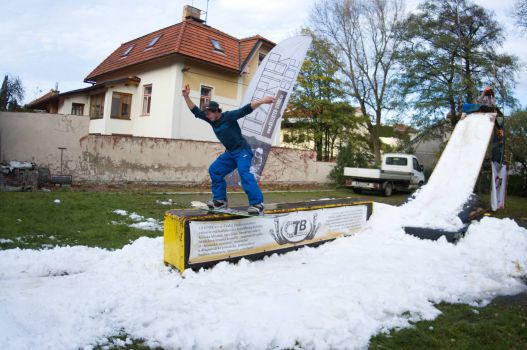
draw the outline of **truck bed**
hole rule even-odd
[[[352,178],[359,180],[373,181],[377,180],[378,181],[390,180],[395,181],[410,181],[413,174],[409,172],[386,171],[378,169],[356,168],[344,167],[344,176]]]

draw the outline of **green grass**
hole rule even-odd
[[[135,212],[145,217],[162,221],[165,213],[168,209],[189,208],[192,201],[206,202],[211,196],[207,193],[181,194],[175,193],[126,191],[88,192],[71,191],[67,190],[48,192],[9,192],[0,193],[0,239],[4,240],[0,245],[0,249],[8,249],[17,247],[34,249],[53,246],[82,245],[114,249],[119,248],[142,236],[161,236],[162,232],[140,230],[127,226],[135,221],[112,212],[117,209]],[[316,192],[311,191],[299,192],[278,192],[266,194],[266,202],[272,203],[303,201],[322,198],[356,196],[350,191],[345,189]],[[232,193],[230,197],[230,206],[246,205],[246,196],[242,193]],[[401,203],[406,199],[406,195],[400,194],[387,199],[392,203]],[[171,200],[174,204],[168,207],[157,202]],[[384,198],[377,196],[368,196],[367,199],[378,201]],[[59,204],[53,203],[56,199],[60,200]]]
[[[475,308],[468,305],[448,304],[437,305],[443,314],[432,321],[424,321],[415,323],[413,328],[409,328],[396,331],[392,330],[389,334],[377,335],[371,339],[370,349],[465,349],[469,350],[476,349],[486,349],[490,350],[505,349],[527,349],[527,308],[525,304],[527,300],[527,295],[523,294],[519,299],[523,299],[523,304],[521,301],[512,305],[507,305],[497,300],[484,308]]]
[[[116,209],[122,209],[162,221],[166,209],[189,208],[191,201],[206,201],[211,196],[207,193],[180,194],[172,192],[178,188],[108,188],[104,191],[90,191],[68,188],[44,192],[0,193],[0,249],[21,248],[40,249],[54,246],[83,245],[117,249],[142,236],[161,236],[163,232],[138,230],[127,226],[134,221],[112,212]],[[443,314],[433,321],[417,322],[412,329],[393,330],[388,334],[382,334],[372,338],[370,349],[527,349],[527,293],[514,298],[499,298],[487,307],[477,309],[467,305],[438,304]],[[294,202],[314,199],[352,197],[397,205],[406,201],[407,195],[397,194],[388,198],[376,195],[356,195],[347,189],[329,189],[321,191],[265,192],[266,203]],[[527,198],[508,196],[505,210],[491,214],[498,217],[510,217],[522,223],[527,223]],[[118,345],[127,339],[125,333],[108,339],[108,343],[98,348],[125,349],[149,349],[141,339],[133,339],[131,344]],[[230,194],[230,206],[246,205],[246,196],[242,193]],[[157,202],[173,200],[174,205],[166,206]],[[482,205],[488,204],[488,195],[482,197]],[[59,205],[53,202],[59,198]]]

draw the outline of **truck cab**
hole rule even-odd
[[[344,168],[344,175],[346,179],[346,186],[351,187],[355,192],[359,193],[365,190],[371,190],[383,192],[385,196],[391,196],[394,190],[407,192],[412,191],[424,184],[425,180],[424,173],[424,168],[419,162],[416,156],[410,154],[394,153],[388,153],[383,155],[382,160],[381,169],[352,168],[348,167]]]

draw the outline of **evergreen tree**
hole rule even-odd
[[[13,78],[5,75],[2,85],[0,89],[0,111],[15,111],[20,109],[20,105],[23,99],[24,94],[24,90],[21,81],[18,77]]]
[[[2,85],[0,89],[0,111],[5,111],[7,110],[8,102],[8,88],[9,80],[8,75],[5,75]]]
[[[430,116],[438,117],[447,109],[452,118],[452,124],[456,123],[460,115],[460,109],[463,103],[473,103],[479,95],[479,91],[487,85],[493,86],[496,92],[499,105],[514,105],[515,101],[510,92],[515,83],[515,75],[519,68],[518,57],[496,53],[496,49],[502,45],[504,39],[502,28],[494,19],[491,12],[467,0],[455,0],[435,1],[427,0],[418,7],[418,13],[410,15],[406,22],[405,43],[399,59],[404,70],[401,81],[402,88],[412,108],[417,111],[417,121],[426,124],[434,121]]]

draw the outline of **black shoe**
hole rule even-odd
[[[223,200],[210,200],[212,201],[208,201],[207,204],[208,208],[212,210],[217,209],[226,209],[227,207],[227,201]]]
[[[258,203],[260,204],[254,204],[249,206],[247,212],[251,215],[262,215],[264,212],[264,204],[262,203]]]

